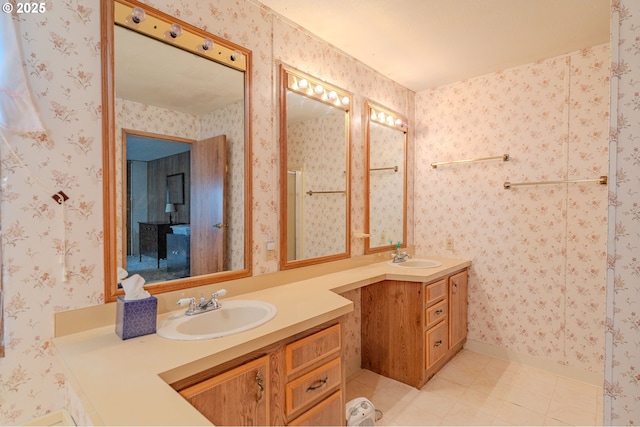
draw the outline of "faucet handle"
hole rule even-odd
[[[193,314],[196,308],[196,301],[195,297],[191,297],[189,298],[182,298],[177,301],[177,305],[183,306],[188,304],[189,308],[186,312],[187,315]]]
[[[218,291],[213,293],[212,294],[211,301],[211,305],[213,309],[217,309],[221,307],[221,305],[219,301],[218,300],[219,297],[226,295],[227,292],[226,289],[222,289]]]
[[[216,298],[221,297],[227,294],[227,290],[225,289],[220,289],[220,290],[213,293],[212,294],[212,298]]]
[[[195,298],[191,297],[189,298],[182,298],[177,301],[177,305],[183,306],[184,305],[190,304],[195,301]]]

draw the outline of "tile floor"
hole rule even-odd
[[[602,388],[582,383],[546,372],[466,350],[462,351],[451,361],[420,390],[366,370],[362,370],[347,382],[347,401],[357,397],[367,397],[384,416],[375,424],[384,426],[451,425],[602,425]]]

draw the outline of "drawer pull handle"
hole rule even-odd
[[[318,380],[316,381],[306,389],[307,392],[314,391],[323,387],[327,384],[328,380],[328,377],[323,378],[325,379]]]
[[[435,313],[437,315],[441,315],[443,313],[443,309],[438,309],[440,310],[436,310]]]
[[[256,380],[258,388],[258,391],[256,397],[256,402],[259,402],[258,403],[262,400],[264,389],[262,374],[259,370],[256,373]]]
[[[442,345],[443,341],[442,343],[442,340],[439,340],[435,342],[433,347],[436,348],[437,348]]]

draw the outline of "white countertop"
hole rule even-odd
[[[54,343],[67,371],[68,380],[81,401],[89,419],[97,425],[212,425],[168,384],[206,369],[220,364],[346,314],[353,310],[352,302],[338,294],[387,279],[423,282],[428,282],[470,266],[470,261],[432,257],[419,257],[441,261],[443,266],[426,269],[415,269],[392,266],[385,261],[243,294],[229,299],[254,299],[268,302],[276,306],[278,312],[272,320],[254,329],[228,337],[199,341],[172,341],[153,334],[122,341],[116,334],[113,325],[106,326],[55,338]],[[260,281],[261,276],[254,276],[255,281]]]

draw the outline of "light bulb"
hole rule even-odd
[[[137,7],[133,7],[131,16],[131,20],[136,24],[138,24],[146,19],[146,12],[142,8],[135,6]]]
[[[383,112],[379,112],[377,116],[378,120],[384,122],[385,118],[385,114]]]
[[[344,105],[348,105],[350,101],[349,97],[348,96],[344,96],[341,100],[341,103]]]
[[[205,38],[203,41],[202,46],[202,50],[207,51],[213,48],[214,47],[214,43],[212,39],[208,38]]]
[[[399,127],[403,127],[403,123],[401,119],[399,118],[395,120],[395,125]]]
[[[174,39],[178,37],[182,34],[182,28],[179,24],[175,23],[173,24],[172,24],[169,31],[169,35]]]
[[[318,95],[323,93],[324,91],[324,89],[322,85],[319,84],[315,86],[314,91]]]
[[[389,125],[393,125],[394,121],[393,117],[392,116],[388,116],[387,118],[387,122]]]
[[[242,54],[240,51],[236,50],[231,54],[230,59],[232,61],[240,60],[242,58]]]
[[[330,91],[328,95],[328,98],[332,100],[336,100],[338,98],[338,94],[334,91]]]
[[[299,88],[300,88],[304,89],[308,87],[308,81],[305,79],[301,79],[298,83]]]

